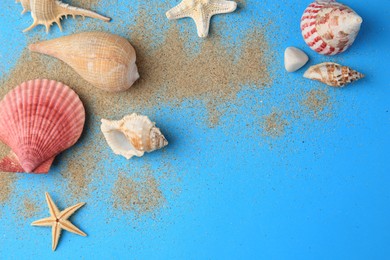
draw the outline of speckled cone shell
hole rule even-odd
[[[26,32],[34,28],[38,25],[45,25],[47,33],[49,31],[52,24],[56,22],[62,32],[61,21],[62,17],[66,17],[69,15],[74,17],[77,16],[85,16],[102,20],[106,22],[110,21],[111,19],[103,16],[91,11],[69,5],[62,2],[58,0],[16,0],[16,2],[21,2],[23,9],[22,14],[30,11],[33,19],[33,24],[22,32]]]
[[[335,87],[342,87],[348,84],[358,80],[364,77],[364,75],[348,67],[340,65],[335,63],[328,62],[326,63],[322,63],[311,67],[305,72],[304,77],[322,82],[330,86]]]
[[[85,32],[51,40],[33,44],[28,47],[31,51],[40,53],[55,57],[63,61],[73,68],[76,72],[93,85],[103,90],[111,92],[117,92],[124,91],[130,88],[139,77],[138,70],[136,64],[136,53],[132,45],[124,38],[113,34],[102,32]]]
[[[85,111],[82,103],[77,94],[67,86],[61,83],[52,80],[38,79],[22,83],[8,93],[0,103],[0,140],[11,148],[16,157],[11,155],[1,161],[2,171],[14,171],[11,169],[18,169],[17,162],[25,172],[32,172],[38,168],[38,172],[42,170],[42,166],[47,171],[50,167],[51,163],[55,156],[75,144],[82,132],[85,120]]]
[[[133,114],[126,116],[121,120],[117,121],[113,121],[102,119],[101,129],[105,137],[108,144],[115,154],[121,155],[128,159],[132,158],[134,156],[142,157],[145,152],[151,152],[164,147],[169,144],[160,131],[148,117],[133,113]]]
[[[363,19],[350,8],[342,4],[329,0],[313,2],[305,11],[301,19],[301,27],[303,38],[310,48],[319,53],[325,55],[335,55],[344,52],[352,45],[356,38],[361,26]]]

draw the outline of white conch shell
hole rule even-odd
[[[335,87],[342,87],[348,84],[358,80],[365,77],[364,75],[348,67],[337,64],[336,63],[326,62],[327,63],[322,63],[311,67],[305,72],[304,77],[310,79],[316,80],[324,83],[330,86]]]
[[[33,24],[22,32],[26,32],[34,28],[38,25],[45,25],[47,33],[53,23],[57,23],[57,24],[62,32],[61,21],[62,17],[70,15],[74,17],[78,15],[85,17],[85,16],[102,20],[108,23],[111,19],[107,17],[103,16],[91,11],[76,7],[71,6],[62,2],[58,0],[16,0],[16,2],[20,2],[23,8],[22,14],[30,12],[33,19]]]
[[[93,85],[105,91],[114,92],[124,91],[130,88],[139,77],[138,70],[136,64],[136,53],[134,48],[126,39],[114,34],[103,32],[84,32],[75,34],[33,44],[29,46],[30,51],[41,53],[57,58],[63,61],[73,68],[76,72]]]
[[[301,19],[301,27],[303,38],[310,48],[321,54],[328,55],[333,55],[344,52],[346,50],[352,45],[356,38],[361,26],[363,19],[349,7],[331,0],[319,0],[309,5],[305,11]]]
[[[288,47],[285,51],[284,57],[285,69],[289,72],[294,72],[300,69],[301,68],[308,62],[309,58],[303,51],[297,48],[293,47]]]
[[[132,158],[134,156],[140,157],[144,155],[145,152],[151,152],[164,147],[169,144],[160,131],[148,117],[134,113],[129,115],[118,121],[113,121],[102,119],[101,131],[102,131],[108,144],[115,154],[121,155],[128,159]]]

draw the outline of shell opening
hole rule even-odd
[[[100,121],[102,122],[101,129],[105,137],[108,144],[115,154],[121,155],[128,159],[134,156],[140,157],[144,155],[145,152],[151,152],[167,145],[168,143],[160,131],[150,119],[145,116],[134,113],[126,116],[124,118],[118,121],[111,121],[103,119]]]
[[[121,150],[121,153],[125,153],[130,150],[134,148],[133,147],[123,132],[119,130],[112,130],[110,134],[112,139],[111,140],[115,146],[118,150]]]

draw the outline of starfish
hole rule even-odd
[[[198,36],[203,38],[207,37],[209,30],[210,20],[213,15],[220,14],[229,13],[235,11],[237,7],[237,3],[233,1],[217,0],[183,0],[180,4],[170,10],[166,14],[167,18],[171,20],[174,19],[178,19],[186,17],[190,17],[195,21],[197,29]]]
[[[80,208],[86,204],[84,203],[79,203],[64,210],[60,212],[59,210],[48,193],[46,191],[46,199],[49,209],[50,217],[35,221],[30,225],[37,226],[52,226],[52,250],[55,251],[61,234],[61,230],[63,229],[76,234],[83,236],[87,236],[86,234],[71,223],[68,219],[72,214]]]

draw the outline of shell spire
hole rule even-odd
[[[136,53],[134,48],[126,39],[114,34],[102,32],[82,32],[84,33],[75,34],[33,44],[29,46],[30,51],[45,54],[54,57],[63,61],[75,70],[82,77],[96,87],[106,91],[113,92],[125,91],[130,88],[139,77],[138,70],[136,64]]]
[[[55,22],[59,27],[62,32],[61,21],[62,17],[70,15],[74,17],[78,16],[95,18],[107,22],[111,21],[111,18],[106,17],[89,10],[84,9],[72,6],[64,3],[58,0],[16,0],[21,3],[23,8],[22,15],[30,10],[33,20],[33,24],[22,32],[26,32],[34,28],[38,25],[44,25],[46,28],[46,32],[49,32],[51,25]]]
[[[358,80],[365,77],[362,73],[356,71],[346,66],[343,66],[335,63],[329,62],[325,62],[327,63],[322,63],[311,67],[304,73],[304,77],[310,79],[319,81],[333,87],[343,87],[348,84]]]

